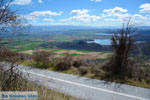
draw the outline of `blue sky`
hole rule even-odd
[[[149,26],[150,24],[150,0],[14,0],[12,4],[12,9],[16,9],[22,11],[21,16],[27,19],[30,24],[38,26],[57,25],[73,25],[80,26],[78,25],[85,26],[117,26],[121,24],[123,20],[127,19],[132,16],[132,20],[140,25],[145,26],[145,25]]]

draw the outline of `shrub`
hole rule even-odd
[[[83,65],[83,61],[82,60],[78,60],[73,62],[73,66],[76,68],[78,68]]]
[[[13,52],[7,49],[3,48],[1,48],[0,51],[0,61],[2,61],[6,63],[1,63],[0,68],[0,87],[2,91],[5,91],[10,90],[14,91],[18,89],[22,89],[26,87],[26,85],[25,87],[21,87],[21,85],[24,85],[26,84],[24,79],[23,78],[21,74],[18,70],[14,70],[14,69],[18,64],[16,63],[23,61],[24,59],[24,55],[22,54],[17,53],[19,52]]]
[[[13,70],[13,74],[10,73],[10,70],[9,72],[5,72],[3,68],[5,66],[0,66],[0,91],[37,91],[38,93],[38,99],[36,100],[79,100],[81,99],[77,99],[73,97],[66,95],[62,93],[57,92],[49,89],[46,87],[40,86],[35,83],[31,82],[28,81],[26,77],[24,77],[22,73],[16,70]]]
[[[6,64],[1,64],[0,67],[0,91],[23,91],[27,90],[25,91],[29,90],[31,91],[32,89],[26,87],[30,87],[27,85],[29,85],[27,80],[19,70],[12,68],[11,69],[11,64],[8,64],[4,63]],[[10,69],[5,68],[5,66],[10,67]]]
[[[81,76],[82,76],[88,73],[88,68],[84,66],[80,66],[82,67],[78,68],[78,70]]]
[[[72,66],[72,55],[71,55],[67,53],[66,53],[64,57],[59,59],[58,60],[57,64],[54,66],[56,70],[62,71],[70,69]]]
[[[48,68],[49,66],[49,61],[50,53],[45,51],[36,51],[33,56],[33,60],[36,62],[36,66],[40,67],[41,68]]]
[[[71,54],[67,53],[66,53],[63,59],[64,59],[64,62],[66,62],[69,68],[70,67],[72,66],[72,62],[73,58]]]
[[[61,71],[67,70],[71,67],[66,63],[68,62],[62,61],[58,63],[57,63],[55,67],[55,69]]]
[[[13,52],[9,50],[4,48],[0,48],[0,61],[4,61],[10,63],[10,62],[14,64],[17,62],[25,60],[24,59],[24,55],[22,54],[17,53],[19,52]]]
[[[90,72],[94,74],[95,76],[96,77],[100,75],[101,74],[100,70],[100,66],[99,63],[93,62],[95,63],[91,63],[89,64],[90,70]]]

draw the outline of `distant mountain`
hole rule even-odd
[[[73,26],[69,25],[71,26],[67,25],[65,26],[32,26],[32,28],[30,29],[35,30],[40,29],[41,31],[44,30],[44,31],[47,30],[55,31],[60,30],[71,30],[84,29],[116,29],[116,27],[113,27],[109,26],[111,27],[100,26],[102,27],[98,26],[100,27],[96,26]]]
[[[96,27],[83,26],[32,26],[32,28],[30,29],[35,30],[40,29],[41,31],[44,30],[44,31],[47,30],[57,31],[58,30],[67,30],[80,29],[92,29]]]
[[[150,30],[150,26],[140,26],[136,28],[140,29],[145,30]]]
[[[102,27],[98,26],[93,27],[95,26],[73,26],[69,25],[71,26],[68,25],[64,26],[66,25],[62,26],[64,25],[61,26],[31,26],[30,33],[32,34],[36,34],[34,33],[39,34],[45,34],[56,33],[60,34],[58,33],[67,33],[67,32],[71,33],[72,31],[75,32],[92,32],[90,31],[95,32],[113,32],[121,28],[117,27],[115,27],[109,26],[111,27],[101,26]],[[140,33],[143,33],[143,31],[149,31],[145,33],[149,33],[150,27],[150,26],[140,26],[138,27],[137,28]]]

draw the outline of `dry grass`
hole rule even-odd
[[[45,87],[39,86],[37,88],[36,86],[36,91],[38,91],[38,100],[81,100],[76,98],[75,98],[67,95],[63,93],[58,92],[53,90],[51,90]]]
[[[54,91],[43,86],[40,86],[33,82],[29,82],[26,77],[22,77],[24,76],[19,72],[15,71],[11,72],[4,71],[2,68],[1,66],[0,81],[0,91],[37,91],[38,93],[38,100],[81,100],[67,95],[66,94],[55,91]]]

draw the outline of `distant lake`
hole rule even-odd
[[[87,41],[87,43],[96,43],[102,45],[111,45],[111,40],[109,39],[95,39],[92,41]],[[146,42],[144,41],[136,41],[136,44]]]
[[[96,43],[102,45],[111,45],[111,40],[109,39],[95,39],[92,41],[87,41],[87,43]]]
[[[115,34],[110,33],[95,33],[95,35],[100,35],[111,36]]]
[[[102,35],[102,36],[113,36],[114,35],[114,33],[95,33],[95,35]],[[134,34],[132,34],[130,36],[137,35],[137,33]],[[120,35],[118,34],[118,35]],[[129,35],[128,36],[129,36]]]

